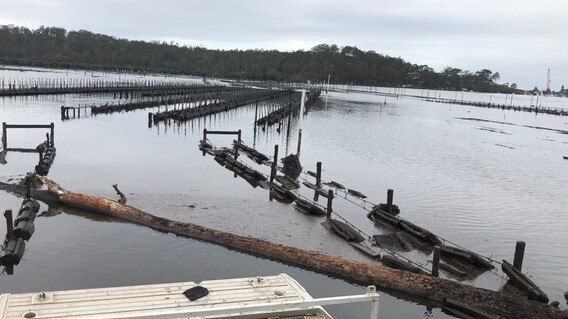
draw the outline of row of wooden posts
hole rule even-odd
[[[0,97],[5,96],[45,95],[48,94],[66,94],[89,93],[102,93],[123,92],[127,91],[132,92],[157,91],[188,89],[199,87],[212,86],[208,85],[184,82],[138,81],[119,81],[115,80],[111,81],[103,80],[76,79],[69,82],[64,79],[56,79],[46,80],[45,84],[40,81],[36,81],[28,78],[26,82],[2,84],[0,91]]]
[[[48,125],[40,125],[18,124],[8,124],[4,121],[2,124],[2,146],[4,151],[8,151],[31,152],[36,152],[36,149],[12,148],[8,148],[8,129],[50,129],[49,137],[49,141],[51,145],[55,145],[54,140],[54,135],[55,127],[53,122]]]
[[[533,296],[535,300],[542,302],[547,303],[548,299],[544,293],[527,277],[521,273],[523,263],[526,244],[522,240],[516,243],[512,267],[517,270],[513,271],[506,268],[507,261],[503,261],[504,266],[502,268],[505,273],[511,277],[513,283],[522,283],[516,285],[524,291],[529,292],[529,298]],[[329,188],[327,194],[321,191],[322,181],[322,162],[316,162],[316,172],[312,173],[316,180],[313,199],[317,202],[320,196],[327,197],[326,210],[326,217],[329,222],[333,209],[334,191]],[[432,265],[430,274],[435,277],[439,277],[440,271],[440,265],[442,250],[441,246],[435,245],[433,250]],[[228,134],[238,135],[238,144],[235,144],[235,159],[238,155],[238,149],[237,145],[241,145],[241,131],[209,131],[204,128],[203,135],[203,141],[207,141],[207,134],[230,135]],[[271,163],[270,164],[271,169],[270,174],[270,185],[273,185],[276,176],[278,159],[279,146],[275,145]],[[380,208],[391,211],[394,206],[394,190],[388,188],[387,193],[387,202]],[[540,294],[535,296],[535,290]],[[269,199],[272,200],[272,195]]]

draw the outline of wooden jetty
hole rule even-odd
[[[313,298],[296,280],[285,274],[275,276],[221,279],[198,282],[183,282],[119,287],[13,294],[0,294],[0,319],[38,318],[95,318],[102,319],[135,318],[209,318],[260,319],[264,318],[283,319],[301,318],[318,319],[333,319],[329,313],[324,310],[321,306],[366,302],[371,303],[370,319],[378,319],[378,310],[379,296],[374,286],[367,287],[366,292],[360,295]]]
[[[129,206],[105,198],[72,192],[64,189],[48,178],[39,177],[50,190],[31,190],[31,196],[37,199],[114,217],[163,232],[171,233],[217,244],[265,258],[291,264],[310,270],[339,277],[351,282],[366,285],[375,284],[385,290],[395,292],[434,306],[442,306],[444,299],[457,301],[488,313],[509,319],[534,319],[538,318],[563,319],[568,318],[568,312],[537,302],[502,293],[471,286],[445,279],[402,271],[374,264],[369,264],[282,245],[254,238],[232,234],[189,223],[174,221],[158,217]],[[0,182],[0,189],[21,194],[27,192],[23,186]]]

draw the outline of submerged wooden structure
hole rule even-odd
[[[92,212],[115,217],[136,224],[146,226],[159,231],[196,239],[220,245],[257,256],[298,266],[302,268],[342,278],[350,282],[366,285],[374,284],[386,291],[401,295],[435,306],[442,306],[445,299],[451,299],[502,318],[521,319],[552,318],[568,319],[568,312],[537,302],[497,292],[471,286],[445,279],[408,272],[356,261],[269,242],[264,240],[228,233],[189,223],[175,221],[155,216],[128,205],[124,205],[110,199],[68,191],[46,177],[38,176],[48,186],[48,190],[31,190],[31,196],[42,201],[51,202]],[[0,189],[21,194],[27,192],[23,186],[0,182]]]

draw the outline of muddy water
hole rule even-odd
[[[50,176],[69,189],[115,198],[111,185],[117,182],[131,204],[158,215],[301,247],[369,261],[319,225],[322,220],[299,214],[292,206],[269,201],[267,191],[253,188],[196,150],[203,129],[243,129],[243,141],[270,155],[274,144],[280,144],[281,153],[296,152],[298,127],[303,129],[301,160],[304,168],[314,170],[316,161],[323,161],[323,180],[334,180],[364,193],[374,202],[384,202],[387,188],[395,188],[395,201],[401,208],[403,216],[447,239],[498,260],[511,259],[515,240],[525,240],[528,246],[524,269],[555,300],[563,300],[562,292],[568,289],[567,268],[565,183],[568,179],[564,155],[568,155],[568,135],[527,126],[568,130],[567,118],[430,103],[412,99],[389,99],[367,94],[330,93],[326,104],[323,98],[300,122],[294,121],[289,139],[283,130],[253,131],[254,111],[253,106],[182,124],[147,128],[147,110],[85,118],[61,122],[58,107],[112,100],[112,97],[75,96],[5,99],[0,102],[0,120],[12,123],[56,123],[57,157]],[[94,287],[248,276],[286,272],[295,277],[315,296],[358,293],[363,289],[331,278],[231,251],[212,245],[160,233],[111,220],[97,219],[88,214],[51,208],[46,216],[36,219],[36,233],[28,245],[24,261],[16,268],[14,276],[0,276],[0,292],[13,292]],[[383,294],[380,314],[386,318],[443,318],[439,311],[428,312],[426,308]],[[333,209],[368,234],[382,233],[366,218],[364,209],[338,197]],[[37,160],[34,155],[9,153],[7,165],[0,166],[0,176],[21,174],[32,169]],[[46,133],[40,130],[9,132],[9,145],[21,147],[35,147]],[[490,272],[469,280],[475,284],[497,290],[505,281],[499,272]],[[368,306],[332,308],[339,318],[367,317]],[[1,192],[2,208],[17,209],[20,199]],[[409,253],[408,257],[429,268],[427,253]],[[211,137],[212,142],[220,146],[229,146],[231,137]],[[479,119],[517,124],[509,125],[474,120]],[[256,167],[267,174],[267,167]],[[6,232],[2,222],[0,232]]]

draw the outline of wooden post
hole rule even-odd
[[[332,210],[332,203],[334,196],[334,194],[332,190],[328,190],[327,203],[326,213],[326,217],[328,220],[331,216]]]
[[[255,126],[256,128],[256,124],[258,119],[258,101],[256,102],[255,111]]]
[[[297,156],[300,157],[301,148],[302,134],[302,129],[299,129],[298,133],[298,137],[297,152]]]
[[[63,106],[62,105],[60,110],[61,114],[61,119],[62,121],[65,120],[65,107]]]
[[[3,150],[5,151],[7,148],[7,133],[6,122],[3,122],[2,125],[2,142]]]
[[[317,162],[316,167],[316,186],[319,188],[321,188],[321,170],[322,164],[321,162]],[[316,192],[314,192],[314,200],[318,202],[319,196],[320,195]]]
[[[273,183],[274,177],[275,179],[276,171],[276,166],[273,164],[271,167],[270,179],[270,183]]]
[[[150,111],[148,114],[148,127],[150,128],[152,127],[152,123],[153,115]]]
[[[52,121],[50,124],[50,140],[51,146],[55,146],[54,143],[54,124]]]
[[[394,191],[392,189],[388,189],[387,192],[387,206],[389,210],[389,212],[392,207],[393,203],[393,199]]]
[[[276,168],[278,161],[278,150],[279,146],[277,145],[275,145],[274,148],[273,167],[274,165]]]
[[[522,266],[523,262],[525,249],[526,243],[523,241],[517,241],[514,256],[513,267],[520,271],[522,270]]]
[[[6,227],[7,231],[6,238],[7,239],[9,240],[13,238],[13,226],[14,228],[13,221],[12,210],[6,210],[4,214],[4,216],[6,220]]]
[[[441,254],[441,250],[439,246],[435,246],[434,248],[432,266],[432,276],[437,277],[439,276],[439,265]]]
[[[208,129],[204,128],[203,133],[203,142],[206,142],[207,136],[207,130]]]

